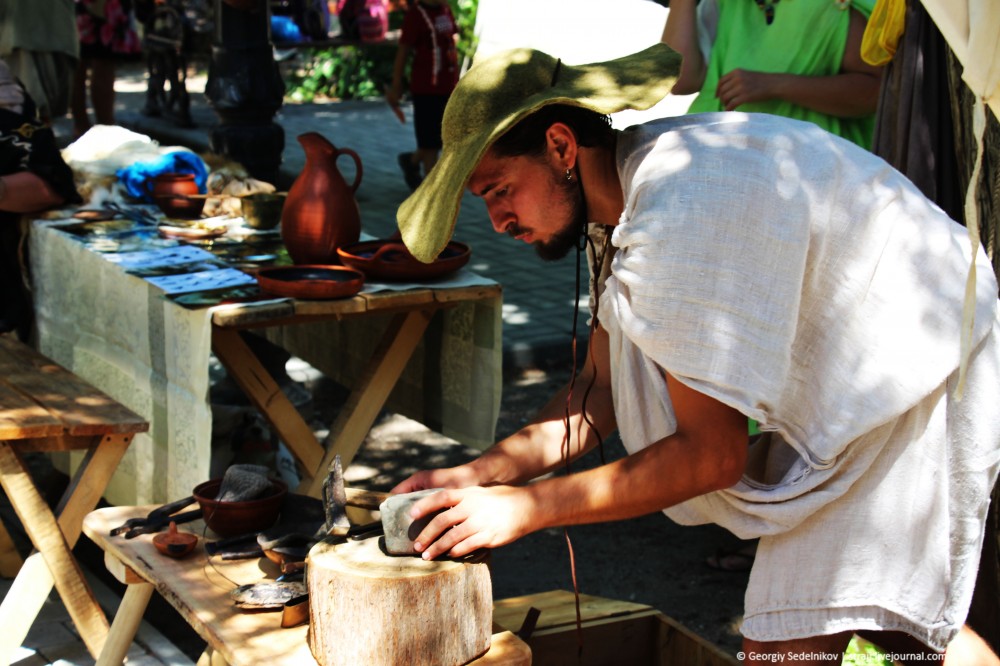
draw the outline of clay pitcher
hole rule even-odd
[[[360,211],[354,195],[362,179],[362,166],[360,158],[353,150],[337,148],[315,131],[297,137],[305,152],[305,166],[289,190],[281,216],[281,235],[292,261],[297,264],[339,264],[336,248],[359,241],[360,233]],[[355,181],[349,186],[336,165],[338,157],[346,154],[356,162]]]

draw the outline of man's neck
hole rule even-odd
[[[613,226],[617,225],[624,206],[623,193],[618,173],[614,146],[607,148],[596,148],[580,147],[578,154],[578,172],[581,178],[590,222]]]

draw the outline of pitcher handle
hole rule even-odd
[[[348,148],[341,148],[337,150],[336,158],[343,154],[347,154],[355,161],[356,167],[356,171],[354,181],[350,186],[351,190],[356,193],[361,181],[363,173],[362,163],[360,158],[356,152]]]

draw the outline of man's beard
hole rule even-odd
[[[553,261],[561,259],[567,255],[570,250],[576,247],[581,235],[585,232],[587,220],[587,210],[582,195],[581,189],[576,181],[570,181],[553,175],[554,184],[563,201],[569,205],[569,213],[566,225],[549,240],[543,243],[539,242],[535,244],[536,252],[540,258],[546,261]]]

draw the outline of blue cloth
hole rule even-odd
[[[145,162],[137,162],[116,171],[116,176],[123,184],[130,196],[148,203],[154,202],[150,193],[152,186],[152,181],[155,177],[165,173],[182,173],[193,174],[200,193],[206,193],[208,170],[203,160],[195,154],[189,151],[175,151],[162,156],[157,160]]]
[[[304,40],[301,30],[291,17],[276,15],[271,15],[271,26],[272,36],[276,41],[283,42],[300,42]]]

